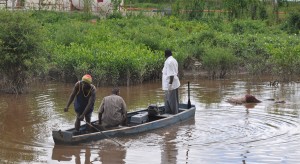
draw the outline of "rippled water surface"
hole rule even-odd
[[[113,138],[124,145],[119,146],[109,139],[72,146],[55,145],[52,138],[52,129],[67,129],[74,126],[75,114],[73,110],[64,114],[63,109],[74,84],[51,83],[34,84],[30,93],[18,96],[4,94],[0,94],[0,163],[107,163],[111,164],[130,163],[158,163],[221,164],[246,163],[255,164],[270,163],[274,164],[281,163],[300,164],[300,123],[299,114],[300,84],[295,82],[287,83],[281,83],[277,86],[269,86],[269,79],[249,79],[242,77],[229,80],[219,80],[213,81],[192,77],[181,81],[180,94],[180,102],[187,102],[187,81],[191,82],[191,102],[196,105],[196,111],[195,118],[179,124],[137,135],[117,138]],[[163,94],[160,81],[136,86],[121,87],[121,95],[127,103],[129,111],[145,108],[150,104],[163,104]],[[263,103],[243,105],[233,105],[226,102],[228,98],[243,95],[248,93],[255,95]],[[97,119],[97,110],[103,97],[110,94],[111,87],[98,87],[97,92],[96,110],[93,114],[92,121]],[[271,98],[278,100],[286,100],[285,104],[279,104],[266,100]]]

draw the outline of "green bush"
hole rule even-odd
[[[34,58],[23,62],[25,66],[18,70],[31,70],[30,74],[26,71],[26,76],[34,74],[42,77],[43,69],[36,69],[40,64],[32,65],[33,61],[37,63],[43,63],[47,58],[47,63],[43,65],[44,70],[50,68],[49,74],[56,79],[62,79],[72,82],[81,78],[82,74],[89,73],[93,75],[95,84],[100,85],[118,85],[139,83],[160,78],[164,60],[164,50],[168,48],[172,50],[181,70],[186,69],[191,69],[191,63],[197,60],[202,63],[204,69],[209,72],[210,78],[224,78],[239,68],[244,68],[253,75],[259,75],[271,72],[275,75],[290,74],[294,76],[299,72],[299,63],[285,59],[294,57],[298,60],[297,56],[298,50],[288,47],[298,47],[299,41],[298,36],[289,35],[279,30],[277,26],[268,27],[264,21],[242,20],[237,20],[233,22],[221,21],[221,19],[202,19],[191,21],[177,18],[173,16],[163,17],[134,16],[109,19],[97,19],[97,23],[86,21],[94,17],[75,12],[71,13],[40,12],[36,11],[32,14],[24,12],[24,20],[29,19],[30,25],[21,29],[37,27],[26,34],[38,36],[29,43],[34,45],[34,49],[27,49],[26,56],[32,53]],[[22,21],[17,22],[15,18],[11,20],[7,10],[1,19],[4,23],[0,23],[4,30],[0,32],[2,36],[8,36],[8,27],[13,30],[20,23],[21,27],[26,24]],[[1,62],[17,61],[13,58],[7,58],[8,50],[4,48],[4,44],[12,39],[1,38]],[[21,44],[13,49],[18,49],[27,47]],[[43,40],[40,39],[40,30],[43,30]],[[23,31],[18,29],[22,32],[15,32],[19,38]],[[289,54],[283,59],[285,52]],[[43,55],[47,55],[46,59]]]
[[[298,37],[299,36],[280,36],[275,40],[271,38],[266,39],[265,44],[266,48],[271,55],[270,59],[267,61],[272,64],[272,66],[271,70],[274,75],[281,79],[286,80],[292,80],[292,78],[297,78],[300,73],[300,45],[300,41]]]
[[[43,55],[42,46],[42,28],[35,20],[30,17],[32,13],[21,11],[12,11],[0,10],[0,70],[2,75],[4,75],[5,82],[3,87],[5,87],[5,91],[12,93],[22,93],[26,90],[26,86],[30,78],[35,74],[39,75],[46,68],[45,63],[45,59]]]
[[[238,61],[238,58],[233,55],[232,50],[224,48],[218,47],[209,47],[206,49],[206,53],[203,57],[203,67],[208,71],[209,75],[209,77],[213,79],[218,78],[223,78],[228,74],[229,74],[234,70],[236,70]]]
[[[289,14],[286,20],[285,26],[282,28],[285,29],[288,33],[293,34],[299,34],[300,30],[300,12],[293,12]]]
[[[252,34],[259,33],[266,33],[266,34],[270,32],[266,26],[266,25],[263,21],[249,20],[235,20],[232,24],[232,33],[237,34],[241,34],[248,33]]]

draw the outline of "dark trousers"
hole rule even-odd
[[[178,87],[177,89],[166,91],[165,92],[165,112],[171,114],[177,114],[179,109],[178,91]]]
[[[81,120],[78,118],[82,115],[81,114],[76,112],[77,114],[75,124],[75,128],[78,132],[80,130]],[[86,114],[84,118],[86,122],[90,124],[91,122],[91,117],[92,113],[88,113],[90,114]],[[92,129],[90,125],[86,124],[86,130],[90,131]]]

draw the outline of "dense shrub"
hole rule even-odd
[[[261,33],[269,33],[269,30],[266,25],[265,22],[261,21],[245,20],[236,20],[232,22],[232,33],[237,34],[252,33],[250,34]]]
[[[278,41],[282,43],[287,35],[280,31],[274,27],[270,28],[263,21],[243,20],[237,20],[231,23],[224,23],[220,22],[218,26],[214,21],[191,21],[181,20],[172,16],[167,18],[155,17],[141,17],[140,16],[117,19],[98,20],[96,24],[76,20],[44,25],[51,31],[47,47],[51,53],[51,63],[60,76],[66,79],[79,79],[83,73],[88,72],[93,74],[98,85],[114,85],[139,83],[150,80],[160,78],[161,74],[161,69],[164,61],[163,52],[166,48],[172,49],[181,69],[187,68],[191,68],[190,61],[195,59],[203,63],[204,69],[209,72],[211,78],[224,78],[241,67],[253,75],[259,75],[270,72],[274,74],[278,74],[279,70],[273,70],[274,65],[280,64],[280,60],[271,60],[274,53],[268,47],[276,45]],[[279,49],[280,53],[284,53],[283,49]],[[292,40],[296,42],[296,37]],[[288,44],[283,44],[283,46],[288,46]],[[219,26],[219,28],[212,27]]]
[[[300,11],[298,12],[293,12],[288,15],[286,22],[283,28],[284,29],[289,33],[292,34],[299,34],[300,30]]]
[[[266,48],[271,55],[269,60],[267,61],[272,64],[272,68],[271,70],[274,75],[284,80],[291,80],[294,78],[298,78],[298,77],[300,73],[300,45],[300,41],[298,37],[299,36],[280,36],[275,39],[269,37],[265,39],[265,42]]]
[[[208,72],[209,77],[213,79],[218,78],[224,78],[227,73],[228,75],[232,71],[237,69],[237,65],[238,59],[237,57],[233,55],[232,50],[218,47],[211,47],[206,50],[206,54],[203,57],[203,66]]]
[[[0,71],[3,76],[2,77],[6,80],[2,83],[5,90],[10,93],[23,93],[30,78],[34,75],[40,75],[47,66],[45,66],[45,59],[43,55],[42,47],[42,33],[41,31],[42,27],[33,20],[30,12],[17,11],[11,12],[13,11],[0,10]]]
[[[190,69],[195,60],[202,62],[204,71],[208,71],[210,78],[225,78],[239,68],[244,68],[253,75],[258,75],[269,73],[283,77],[282,74],[295,76],[299,73],[298,50],[299,36],[289,35],[275,27],[268,27],[264,21],[252,20],[236,20],[232,22],[222,21],[218,18],[189,21],[171,16],[165,17],[155,16],[151,17],[142,15],[107,19],[94,19],[94,16],[81,15],[75,12],[71,13],[40,12],[36,11],[31,14],[26,13],[22,18],[31,22],[30,26],[23,27],[21,31],[13,26],[21,27],[27,24],[14,18],[8,19],[10,12],[4,12],[5,17],[0,18],[4,23],[0,23],[4,30],[0,32],[1,36],[16,37],[13,33],[7,32],[8,28],[23,32],[27,34],[24,38],[30,38],[33,49],[26,49],[16,53],[34,57],[25,60],[18,70],[36,70],[27,74],[39,74],[44,69],[35,69],[45,59],[42,54],[47,55],[47,63],[42,66],[50,69],[49,74],[57,79],[73,82],[79,79],[86,73],[93,74],[95,85],[114,85],[133,84],[160,78],[164,59],[164,49],[171,49],[179,64],[181,76],[183,69]],[[13,58],[8,58],[14,53],[3,46],[8,41],[4,37],[0,40],[2,61],[17,61]],[[43,41],[40,40],[40,29],[43,29]],[[17,45],[17,49],[27,47],[22,45]],[[36,27],[29,32],[23,31],[33,27]],[[41,44],[44,51],[39,50]],[[32,39],[31,35],[37,36]],[[34,60],[37,64],[32,64]],[[298,60],[292,61],[293,58]],[[92,23],[89,19],[93,19]]]

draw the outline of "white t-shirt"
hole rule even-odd
[[[178,76],[178,64],[175,58],[172,57],[174,56],[170,56],[165,60],[164,65],[162,72],[162,90],[168,90],[169,83],[170,79],[170,76],[174,76],[173,82],[171,86],[171,90],[173,90],[179,88],[180,84],[180,82]]]

